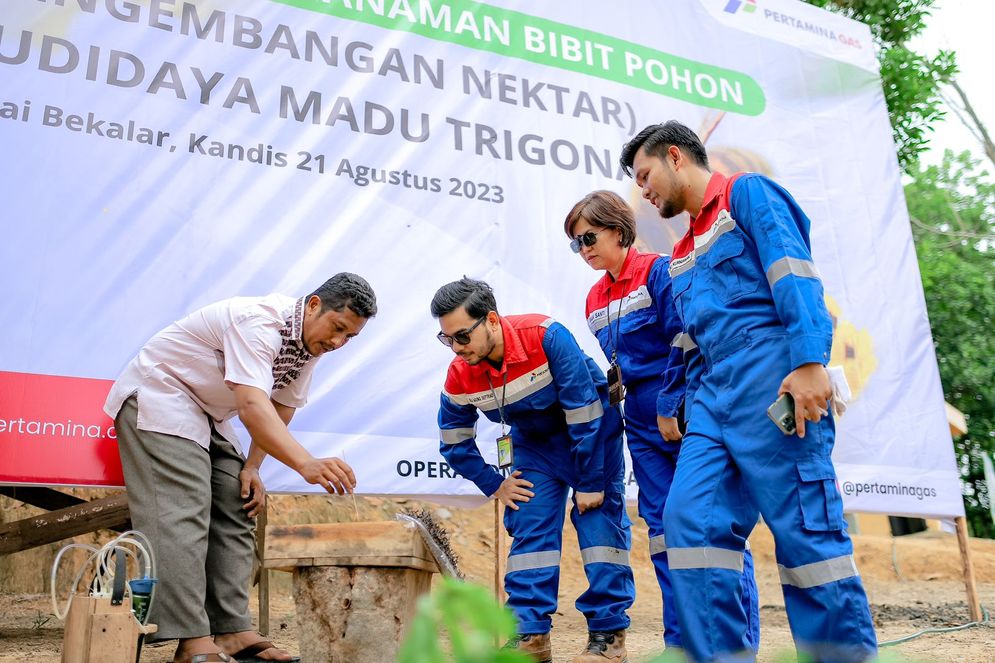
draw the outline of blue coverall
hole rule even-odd
[[[630,247],[616,281],[608,272],[591,288],[586,303],[587,322],[609,361],[616,359],[627,391],[623,407],[626,439],[639,489],[638,509],[649,530],[649,550],[663,598],[664,641],[669,649],[683,647],[671,582],[663,523],[663,514],[673,479],[681,443],[663,440],[657,424],[657,416],[680,417],[685,393],[685,375],[681,324],[673,302],[668,256],[641,253]],[[744,559],[742,595],[749,622],[749,639],[754,652],[759,646],[759,608],[752,556],[747,549]]]
[[[505,477],[483,460],[474,438],[479,409],[491,421],[500,422],[502,410],[514,444],[514,469],[533,484],[534,497],[505,512],[505,526],[512,540],[504,583],[509,605],[517,617],[521,635],[547,633],[556,609],[563,524],[569,487],[580,492],[604,492],[604,504],[581,515],[574,504],[570,518],[576,530],[589,588],[576,601],[576,608],[586,616],[589,631],[617,631],[629,627],[626,611],[634,601],[635,589],[629,558],[631,544],[630,523],[625,510],[621,418],[616,409],[607,405],[607,382],[599,367],[585,355],[567,329],[544,315],[502,316],[501,321],[505,350],[502,367],[496,368],[485,361],[472,367],[457,356],[450,365],[439,409],[440,451],[450,465],[488,496],[494,495]]]
[[[831,345],[831,322],[810,247],[808,219],[788,192],[762,175],[747,174],[729,180],[715,172],[706,189],[703,206],[687,234],[675,247],[670,267],[676,306],[688,335],[685,346],[698,346],[688,365],[686,405],[688,425],[663,521],[685,648],[695,661],[727,660],[748,651],[746,616],[737,595],[746,539],[755,524],[757,507],[772,531],[789,622],[798,650],[820,661],[863,661],[876,655],[876,640],[865,593],[855,566],[831,457],[835,427],[831,415],[806,426],[806,437],[786,436],[767,418],[766,409],[777,397],[780,383],[789,372],[807,363],[827,363]]]

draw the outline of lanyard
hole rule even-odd
[[[616,319],[616,327],[613,335],[612,322],[610,314],[612,290],[614,284],[609,285],[609,301],[606,308],[607,316],[607,324],[609,340],[609,344],[611,348],[611,355],[610,362],[613,366],[616,362],[616,354],[617,345],[616,341],[619,337],[619,329],[622,305],[624,297],[619,299],[619,313]]]
[[[492,396],[497,404],[499,411],[500,422],[502,429],[502,435],[506,435],[506,423],[504,415],[504,409],[506,393],[507,376],[507,372],[503,373],[502,394],[501,401],[498,401],[496,393],[490,377],[489,373],[485,373]]]

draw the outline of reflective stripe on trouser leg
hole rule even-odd
[[[638,513],[646,523],[649,536],[649,551],[662,597],[662,617],[664,642],[671,648],[682,646],[663,528],[663,512],[670,490],[675,470],[679,444],[665,442],[661,437],[656,421],[656,401],[658,389],[653,388],[629,390],[624,406],[626,425],[626,438],[632,462],[632,469],[639,487],[638,500]]]
[[[518,502],[519,510],[505,509],[504,521],[506,529],[513,539],[507,563],[505,578],[505,590],[508,595],[507,605],[514,612],[519,623],[519,632],[523,634],[547,633],[551,626],[551,615],[556,611],[559,576],[559,563],[568,486],[561,481],[535,470],[523,469],[521,478],[532,482],[535,495],[527,502]]]
[[[629,553],[631,546],[630,522],[625,510],[621,481],[605,492],[604,504],[579,516],[575,505],[571,511],[571,520],[576,530],[589,587],[576,601],[576,608],[586,616],[589,631],[613,631],[628,628],[630,621],[625,611],[633,604],[635,596],[634,580],[629,561]]]
[[[695,409],[690,420],[693,426],[683,440],[674,481],[664,514],[664,524],[668,556],[683,644],[688,657],[695,661],[733,660],[735,656],[751,661],[756,643],[750,617],[755,601],[744,589],[745,550],[746,538],[757,519],[757,513],[748,500],[743,500],[740,474],[724,446],[716,440],[699,432],[704,417]]]
[[[839,590],[847,587],[839,581],[859,581],[859,576],[852,554],[790,568],[778,564],[779,573],[786,599],[789,595],[793,604],[805,605],[813,600],[838,602],[841,597]],[[867,652],[859,649],[853,651],[851,647],[811,641],[803,635],[799,639],[799,648],[819,661],[863,661]],[[809,624],[801,624],[798,631],[811,628]],[[860,611],[860,605],[854,605],[850,608]],[[832,627],[826,623],[825,627]]]

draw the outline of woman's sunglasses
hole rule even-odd
[[[598,231],[588,231],[580,235],[575,236],[570,242],[570,247],[574,253],[580,253],[582,246],[591,247],[597,242],[599,233],[607,229],[603,228]]]
[[[480,318],[471,326],[467,329],[461,330],[456,332],[450,336],[440,331],[437,335],[438,340],[444,345],[451,348],[455,342],[463,345],[467,345],[471,342],[470,335],[476,327],[487,318],[486,314]]]

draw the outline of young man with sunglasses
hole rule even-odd
[[[506,505],[505,526],[513,541],[509,554],[505,581],[508,603],[519,621],[519,636],[510,644],[540,662],[552,661],[550,639],[551,616],[556,610],[564,514],[569,488],[574,491],[571,519],[577,533],[589,589],[576,600],[576,607],[586,616],[590,635],[584,651],[572,660],[576,663],[622,663],[627,660],[624,640],[629,621],[626,611],[634,601],[634,582],[629,562],[630,522],[625,511],[621,419],[617,409],[608,405],[607,381],[593,360],[585,355],[567,329],[545,315],[499,316],[492,289],[484,282],[465,278],[439,288],[430,307],[440,325],[439,340],[456,354],[449,367],[439,410],[440,449],[449,464],[486,494]],[[511,471],[505,475],[484,461],[476,442],[478,411],[501,426],[501,435],[496,441],[500,465]]]
[[[683,642],[693,660],[753,660],[743,640],[748,625],[738,592],[746,540],[755,525],[757,509],[773,533],[786,609],[797,648],[806,660],[846,663],[876,659],[876,639],[865,593],[855,565],[831,458],[835,424],[827,412],[831,388],[825,365],[830,355],[832,327],[820,279],[812,258],[808,218],[788,192],[761,174],[739,174],[729,178],[711,171],[702,141],[685,125],[672,121],[647,127],[622,148],[621,164],[664,218],[688,211],[692,220],[687,234],[675,245],[669,269],[676,308],[695,351],[687,370],[688,425],[663,520]],[[785,392],[793,396],[797,433],[786,434],[767,417],[767,407]]]

